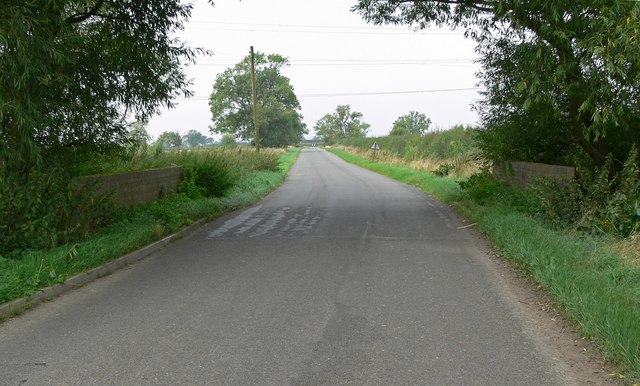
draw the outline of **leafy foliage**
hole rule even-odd
[[[3,2],[0,11],[0,227],[1,250],[58,244],[81,236],[103,223],[110,213],[105,199],[89,194],[86,189],[78,190],[71,181],[82,163],[103,155],[123,155],[123,144],[141,145],[147,138],[143,123],[131,128],[126,120],[133,115],[140,123],[163,106],[171,105],[170,99],[181,94],[189,95],[187,79],[181,69],[181,61],[192,61],[198,50],[193,50],[171,35],[182,28],[184,21],[190,16],[191,6],[176,0],[97,0],[93,1],[63,0],[10,1]]]
[[[578,229],[586,233],[611,235],[623,238],[636,234],[640,229],[640,171],[638,153],[634,146],[621,172],[612,179],[609,178],[609,166],[606,164],[591,175],[585,174],[573,185],[560,184],[555,179],[541,178],[525,188],[511,187],[497,180],[487,171],[475,175],[460,183],[467,196],[482,205],[508,205],[526,214],[543,220],[549,225]]]
[[[364,137],[369,129],[370,125],[362,121],[362,113],[355,111],[351,111],[350,105],[339,105],[334,113],[327,114],[318,120],[314,128],[317,135],[321,137],[326,144],[332,144],[341,139],[350,138]]]
[[[211,152],[205,152],[198,154],[182,154],[182,160],[176,160],[183,165],[187,165],[185,168],[185,181],[192,181],[197,188],[201,190],[203,197],[219,197],[224,195],[241,173],[240,171],[234,169],[227,159],[222,155]]]
[[[170,99],[179,94],[189,95],[188,82],[181,69],[180,60],[193,60],[196,52],[169,35],[182,28],[184,22],[190,15],[191,7],[176,0],[152,0],[143,2],[126,0],[97,0],[93,2],[70,0],[40,0],[36,1],[11,1],[0,8],[0,166],[5,171],[27,175],[30,168],[37,164],[61,162],[67,169],[89,153],[108,150],[127,141],[128,124],[125,119],[133,113],[141,121],[158,110],[161,105],[170,105]]]
[[[604,165],[608,154],[613,154],[613,167],[619,170],[632,145],[640,143],[640,132],[636,129],[640,118],[640,109],[637,102],[640,90],[640,3],[632,1],[587,0],[583,1],[557,0],[531,1],[480,0],[462,1],[434,0],[420,2],[360,0],[354,9],[368,20],[377,23],[409,24],[422,29],[432,23],[464,28],[467,35],[475,39],[483,68],[481,79],[486,89],[479,110],[488,134],[481,136],[481,148],[493,157],[503,159],[517,156],[521,159],[552,162],[559,159],[587,159],[586,165]]]
[[[637,148],[633,147],[621,171],[613,179],[609,179],[608,164],[604,166],[589,178],[584,178],[581,182],[581,197],[582,215],[578,226],[590,232],[612,234],[623,237],[635,234],[640,230],[640,165]]]
[[[407,114],[399,117],[394,122],[391,130],[390,135],[424,135],[428,130],[432,121],[425,114],[414,111],[411,111]]]
[[[281,69],[288,65],[288,59],[276,54],[268,55],[259,52],[255,54],[256,74],[257,113],[259,125],[260,144],[267,147],[276,147],[297,144],[307,132],[300,113],[300,105],[288,78],[281,74]],[[251,67],[251,57],[247,56],[241,62],[217,76],[209,101],[213,122],[211,129],[213,133],[228,133],[243,140],[255,140],[252,104]]]
[[[21,177],[19,181],[11,180],[14,176],[0,177],[0,254],[27,248],[45,248],[71,241],[87,235],[106,223],[113,211],[109,198],[97,194],[91,186],[81,188],[70,179],[68,175],[59,170],[54,170],[46,173],[32,169],[25,182]],[[21,189],[14,189],[19,182]]]

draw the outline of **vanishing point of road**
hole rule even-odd
[[[211,222],[139,263],[0,324],[0,385],[173,385],[177,384],[266,385],[443,385],[456,384],[499,385],[549,385],[572,384],[546,346],[523,322],[514,300],[487,264],[488,257],[476,235],[447,207],[417,189],[344,162],[326,151],[313,148],[303,151],[284,185],[254,206]]]

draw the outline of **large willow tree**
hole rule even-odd
[[[188,82],[181,69],[181,61],[192,61],[196,52],[172,37],[190,15],[191,7],[177,0],[4,0],[0,6],[0,253],[20,249],[55,245],[83,234],[104,222],[108,214],[100,199],[94,199],[85,191],[79,191],[69,180],[82,160],[98,152],[109,151],[133,139],[128,134],[127,119],[136,118],[143,121],[178,94],[188,94]]]
[[[134,115],[142,121],[163,105],[170,105],[170,100],[178,94],[188,94],[186,87],[188,83],[181,69],[180,61],[192,61],[195,52],[170,35],[181,28],[192,8],[178,0],[7,0],[0,6],[0,165],[4,172],[18,172],[24,174],[33,167],[63,161],[64,167],[72,167],[75,160],[88,152],[99,151],[126,141],[127,119]]]

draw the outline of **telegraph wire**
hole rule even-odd
[[[484,90],[483,88],[477,87],[471,87],[469,88],[458,88],[442,89],[420,90],[391,91],[373,92],[356,92],[334,93],[322,93],[300,94],[296,96],[299,98],[310,98],[329,97],[352,96],[366,96],[389,95],[415,94],[449,92],[472,91]],[[208,100],[210,97],[202,96],[196,96],[189,98],[180,98],[174,99],[181,101],[193,101]]]
[[[399,30],[401,31],[406,30],[401,28],[383,27],[377,27],[365,26],[361,27],[353,26],[325,25],[317,25],[295,24],[287,24],[265,23],[256,23],[234,22],[209,21],[203,20],[193,20],[193,19],[188,22],[199,24],[214,24],[238,26],[247,26],[270,27],[275,27],[282,28],[280,27],[291,28],[323,28],[344,29],[373,30]]]
[[[461,88],[443,89],[421,90],[397,91],[371,92],[363,92],[341,93],[312,94],[301,94],[297,96],[301,98],[306,97],[306,98],[321,97],[348,96],[361,96],[384,95],[413,94],[430,93],[446,92],[467,91],[475,91],[480,90],[483,88],[473,87],[471,88]]]
[[[204,28],[195,26],[191,28],[196,29],[203,29],[209,31],[218,31],[241,32],[289,33],[304,34],[338,34],[342,35],[346,34],[355,35],[373,35],[396,36],[426,36],[430,35],[441,36],[457,36],[458,34],[443,32],[445,33],[438,32],[431,34],[424,31],[408,32],[361,32],[320,30],[294,30],[272,29],[252,28],[248,29],[234,28],[222,28],[218,27],[210,28]]]
[[[400,28],[378,27],[364,27],[328,25],[279,24],[259,23],[248,23],[205,21],[193,20],[188,23],[195,25],[195,28],[202,29],[232,31],[261,32],[291,32],[314,33],[336,33],[359,34],[365,34],[410,35],[450,35],[457,36],[464,34],[461,32],[428,29],[416,30],[411,30]],[[197,24],[212,25],[218,25],[226,27],[198,27]],[[320,30],[322,29],[333,29],[339,31]],[[245,26],[249,28],[237,28],[241,26]],[[266,30],[264,27],[272,28]],[[395,32],[390,34],[387,32]]]
[[[472,65],[476,59],[459,58],[461,59],[402,59],[398,60],[356,59],[290,59],[289,64],[293,67],[316,66],[396,66],[419,65],[431,65],[462,66],[467,67]],[[236,60],[223,58],[219,59],[212,58],[201,61],[192,66],[228,66],[237,64]]]

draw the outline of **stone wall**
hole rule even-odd
[[[527,186],[538,178],[545,177],[553,178],[563,184],[569,184],[573,181],[575,174],[575,168],[571,167],[528,162],[514,161],[495,162],[493,166],[493,173],[496,177],[506,181],[511,184],[517,184],[521,186]]]
[[[140,203],[150,202],[159,198],[171,192],[177,192],[181,181],[183,177],[183,168],[178,166],[165,167],[167,168],[153,169],[108,175],[88,176],[80,177],[74,180],[81,186],[88,185],[97,184],[100,192],[109,193],[113,193],[114,204],[119,207],[130,207]]]

